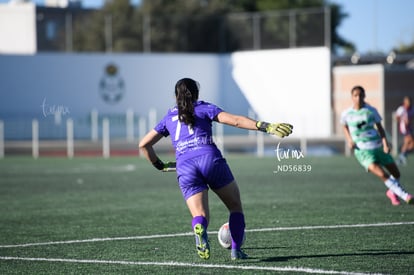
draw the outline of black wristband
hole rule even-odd
[[[164,164],[158,157],[156,161],[152,163],[155,168],[159,170],[163,170],[164,168]]]
[[[269,123],[262,121],[257,121],[256,124],[256,126],[258,130],[263,132],[267,132],[266,129],[269,125],[271,123]]]

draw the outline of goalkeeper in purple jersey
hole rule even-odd
[[[261,121],[256,121],[247,117],[228,113],[213,104],[198,100],[199,94],[199,83],[187,77],[178,81],[175,86],[176,106],[168,111],[162,120],[141,139],[139,147],[144,156],[159,170],[164,171],[176,170],[178,182],[183,196],[192,216],[192,228],[195,234],[197,254],[203,259],[210,259],[210,248],[208,240],[207,231],[209,220],[208,193],[209,188],[215,192],[229,210],[229,225],[232,239],[231,256],[232,260],[248,258],[241,248],[244,236],[245,222],[239,189],[231,171],[226,161],[213,141],[212,126],[213,121],[240,128],[251,130],[258,130],[281,137],[285,137],[292,133],[292,125],[285,123],[269,123]],[[176,155],[176,162],[165,163],[160,160],[152,147],[163,137],[170,136]]]

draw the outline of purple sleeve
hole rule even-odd
[[[214,120],[219,113],[223,112],[223,110],[219,107],[215,105],[210,103],[206,103],[205,110],[205,112],[210,119],[213,120]]]
[[[165,116],[154,128],[154,130],[165,137],[169,136],[170,133],[169,132],[166,126],[166,120],[167,116]]]

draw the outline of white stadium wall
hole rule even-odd
[[[307,48],[301,49],[273,50],[266,51],[240,52],[232,55],[233,69],[233,75],[236,82],[252,107],[261,119],[269,121],[286,121],[293,124],[295,135],[301,137],[330,137],[332,130],[330,70],[330,51],[326,48]]]
[[[6,4],[0,4],[0,54],[33,54],[37,51],[36,30],[36,21],[35,4],[30,2],[26,3],[13,3],[11,2]]]
[[[220,77],[216,69],[218,61],[217,57],[212,55],[140,55],[90,54],[86,55],[78,54],[40,54],[35,56],[26,57],[20,56],[6,56],[0,57],[0,71],[2,79],[0,83],[0,91],[5,100],[0,103],[2,113],[12,113],[21,112],[33,115],[41,114],[43,101],[49,106],[53,105],[66,106],[72,115],[79,115],[87,113],[96,108],[101,113],[124,113],[126,109],[131,108],[137,113],[146,115],[152,107],[161,113],[174,104],[174,85],[179,78],[190,77],[198,80],[201,84],[203,91],[201,95],[204,99],[214,101],[218,100],[219,81]],[[116,71],[108,72],[107,67],[113,65]]]
[[[151,109],[156,109],[159,119],[174,102],[173,89],[178,78],[189,77],[198,80],[201,85],[200,99],[213,102],[227,111],[245,115],[253,108],[260,118],[269,121],[287,121],[295,125],[295,137],[325,137],[331,135],[330,90],[330,65],[328,48],[246,52],[225,55],[203,54],[39,54],[32,56],[0,55],[0,120],[8,117],[43,118],[45,109],[53,107],[64,109],[62,115],[68,117],[88,117],[92,109],[96,109],[101,114],[125,114],[126,109],[132,109],[137,116],[147,116]],[[225,132],[233,131],[226,127]]]

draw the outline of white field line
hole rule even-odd
[[[305,273],[320,274],[329,274],[364,275],[368,273],[362,273],[342,271],[338,271],[317,269],[298,267],[266,267],[262,266],[242,265],[234,265],[212,264],[199,264],[195,263],[175,262],[152,262],[130,261],[104,260],[82,259],[72,259],[50,258],[37,258],[15,257],[6,257],[0,256],[0,260],[34,261],[43,262],[77,263],[94,264],[105,264],[128,265],[162,266],[181,267],[209,268],[213,268],[247,270],[266,271],[289,272]]]
[[[20,244],[4,245],[0,245],[0,248],[12,248],[23,247],[38,246],[57,245],[62,244],[85,243],[98,242],[111,241],[134,240],[146,239],[163,238],[181,237],[186,236],[192,236],[193,234],[191,231],[186,233],[167,234],[163,234],[140,236],[120,237],[96,238],[80,240],[55,241],[47,242],[30,243]],[[378,227],[394,226],[407,225],[414,225],[414,221],[410,221],[408,222],[379,223],[371,224],[364,224],[342,225],[313,226],[284,227],[267,228],[255,229],[246,229],[246,232],[258,232],[281,231],[306,230],[329,229],[355,228]],[[218,231],[208,231],[209,234],[216,234]]]
[[[110,241],[133,240],[145,239],[164,238],[176,237],[187,236],[192,236],[193,234],[192,232],[189,232],[185,233],[166,234],[152,235],[140,236],[120,237],[96,238],[80,240],[57,241],[48,242],[32,243],[21,244],[9,245],[0,245],[0,248],[12,248],[18,247],[41,246],[53,245],[64,244],[82,243],[99,242]]]
[[[400,225],[414,225],[414,221],[410,221],[412,222],[402,222],[386,223],[364,224],[344,225],[312,226],[288,227],[270,228],[253,229],[247,230],[245,231],[254,232],[277,231],[301,230],[305,230],[326,229],[332,229],[353,228],[375,227],[397,226]]]

